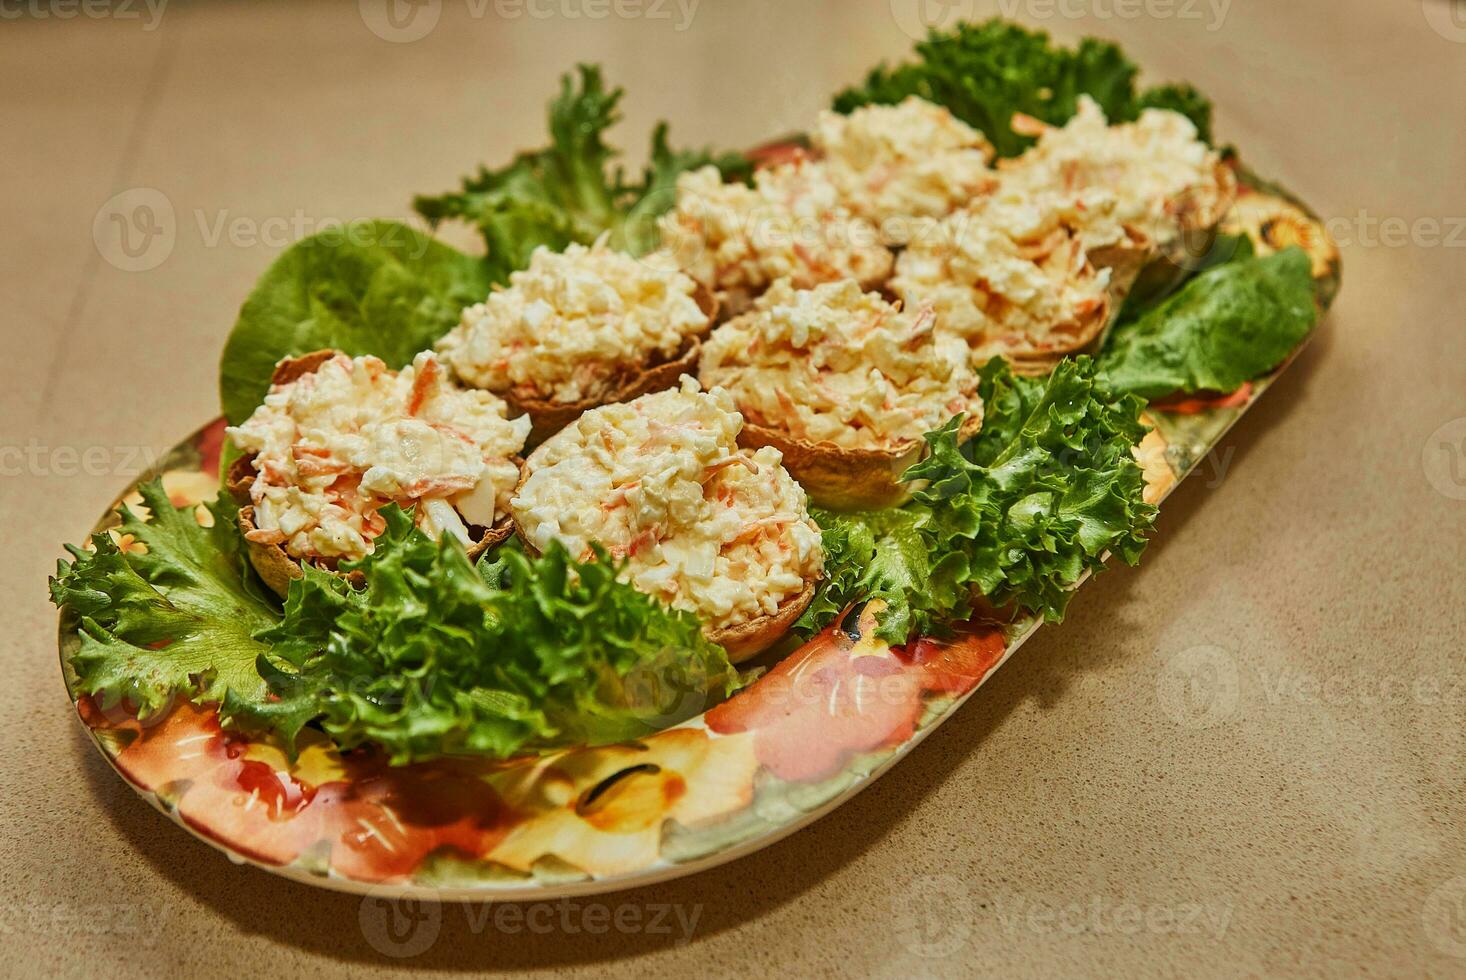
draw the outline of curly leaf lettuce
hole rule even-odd
[[[1131,452],[1143,436],[1140,398],[1113,394],[1100,383],[1090,358],[1063,361],[1047,379],[1018,378],[997,358],[982,368],[980,390],[985,404],[984,429],[966,445],[959,445],[960,416],[927,436],[929,456],[906,471],[905,479],[924,482],[906,507],[876,514],[820,515],[827,545],[827,577],[801,628],[818,628],[851,602],[880,597],[887,604],[878,628],[884,639],[900,644],[913,635],[939,634],[972,615],[974,598],[981,595],[994,605],[1013,605],[1055,621],[1061,620],[1075,584],[1087,573],[1099,570],[1109,553],[1132,565],[1138,560],[1157,509],[1143,501],[1144,477]]]
[[[1261,258],[1247,254],[1198,274],[1176,293],[1117,324],[1099,361],[1107,383],[1114,389],[1152,399],[1178,392],[1229,392],[1279,366],[1312,331],[1318,316],[1310,259],[1302,249],[1294,246]]]
[[[269,648],[253,635],[278,623],[278,614],[250,571],[235,524],[236,506],[225,496],[208,506],[213,526],[200,526],[194,506],[175,508],[157,480],[139,488],[148,512],[146,520],[124,504],[118,511],[122,522],[116,532],[128,547],[120,548],[112,533],[100,532],[92,536],[92,550],[68,545],[73,561],[61,560],[50,584],[51,601],[78,618],[80,643],[69,660],[79,690],[95,697],[104,710],[124,703],[145,719],[166,711],[177,695],[200,702],[263,698],[266,685],[255,669],[257,659]]]
[[[270,646],[258,665],[272,692],[269,702],[228,697],[221,714],[233,727],[276,733],[291,747],[302,725],[315,720],[344,748],[380,745],[395,765],[451,754],[505,757],[558,745],[597,744],[639,738],[698,713],[740,684],[723,650],[705,639],[695,616],[668,608],[616,579],[617,566],[608,560],[575,563],[559,546],[534,559],[513,548],[501,549],[497,561],[475,567],[455,541],[432,542],[398,508],[382,511],[389,525],[368,557],[345,566],[363,573],[365,590],[354,590],[338,577],[310,569],[291,586],[282,623],[257,637]]]
[[[477,173],[463,179],[460,190],[436,196],[418,196],[413,207],[433,225],[452,217],[475,224],[486,241],[489,268],[498,279],[526,266],[534,249],[542,245],[558,252],[571,243],[589,244],[608,231],[614,247],[640,254],[657,246],[656,217],[674,204],[673,189],[678,173],[713,163],[730,179],[745,178],[752,168],[745,157],[732,153],[716,156],[707,151],[674,151],[668,144],[666,123],[659,124],[653,135],[650,162],[640,181],[628,182],[620,168],[611,167],[618,153],[605,143],[604,133],[619,121],[618,106],[625,90],[606,89],[599,66],[579,65],[579,89],[570,75],[562,76],[560,93],[549,105],[550,146],[521,154],[499,171],[480,167]]]
[[[1137,68],[1116,45],[1087,38],[1072,50],[1051,45],[1047,34],[995,19],[979,24],[962,24],[949,32],[934,31],[915,47],[920,60],[892,67],[880,66],[870,72],[863,83],[838,93],[833,107],[844,114],[866,104],[895,104],[913,95],[941,105],[988,137],[1000,157],[1017,156],[1034,142],[1014,132],[1010,123],[1018,111],[1055,125],[1061,125],[1076,113],[1078,96],[1085,93],[1095,99],[1111,121],[1134,120],[1144,108],[1164,108],[1183,113],[1196,125],[1202,139],[1210,141],[1211,104],[1190,85],[1170,85],[1136,90]]]
[[[464,307],[483,300],[495,281],[484,263],[402,224],[389,221],[359,221],[321,232],[294,244],[271,265],[246,300],[221,356],[220,391],[223,412],[232,424],[240,424],[264,400],[275,364],[282,358],[328,347],[353,355],[373,354],[399,369],[457,324]]]

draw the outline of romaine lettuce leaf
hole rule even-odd
[[[1262,258],[1248,254],[1202,272],[1171,296],[1128,317],[1115,327],[1100,358],[1101,370],[1111,388],[1152,399],[1178,392],[1229,392],[1279,366],[1309,334],[1318,318],[1310,260],[1300,247],[1292,247]]]
[[[123,551],[109,531],[92,535],[93,550],[68,545],[73,561],[61,561],[49,587],[53,603],[80,618],[80,645],[69,659],[79,690],[95,696],[104,709],[126,703],[143,719],[166,711],[176,695],[202,702],[226,698],[257,699],[265,696],[265,684],[255,669],[257,658],[269,648],[252,634],[275,625],[280,616],[249,568],[235,523],[238,508],[225,496],[208,506],[213,526],[199,526],[195,507],[174,508],[158,481],[139,487],[149,514],[146,520],[126,506],[120,508],[121,525],[116,532],[128,545]]]
[[[475,567],[455,540],[433,542],[396,507],[382,511],[389,525],[368,557],[345,566],[363,572],[365,590],[354,590],[337,577],[310,569],[291,586],[282,623],[257,637],[270,646],[258,665],[269,684],[272,701],[227,698],[222,715],[232,727],[276,733],[290,746],[303,725],[314,718],[344,748],[378,744],[396,764],[447,755],[482,755],[500,758],[557,745],[599,744],[641,737],[700,712],[738,686],[739,678],[722,649],[706,640],[696,617],[669,608],[616,580],[617,565],[601,554],[599,562],[576,563],[558,546],[535,559],[510,546],[500,549],[494,562]]]
[[[668,144],[665,122],[654,131],[649,164],[640,181],[628,182],[620,168],[611,168],[617,153],[604,142],[604,133],[620,119],[617,109],[623,89],[606,90],[599,66],[579,65],[579,90],[570,75],[562,76],[561,92],[549,105],[550,146],[518,155],[508,166],[495,171],[481,166],[477,173],[463,179],[460,190],[436,196],[418,196],[413,207],[434,225],[448,217],[475,223],[485,240],[489,265],[498,279],[526,266],[534,249],[542,245],[558,251],[571,243],[589,244],[603,233],[611,232],[611,246],[640,255],[659,243],[654,219],[673,205],[675,177],[683,171],[714,163],[730,179],[744,179],[752,169],[748,160],[736,152],[715,156],[707,151],[673,151]]]
[[[915,47],[920,60],[892,67],[880,66],[868,73],[864,83],[838,93],[833,108],[845,114],[865,104],[895,104],[912,95],[947,107],[953,114],[986,135],[1000,157],[1017,156],[1034,141],[1012,131],[1012,115],[1020,112],[1059,126],[1076,113],[1078,96],[1085,93],[1096,99],[1110,121],[1133,121],[1144,108],[1165,108],[1183,113],[1196,125],[1202,139],[1210,141],[1211,104],[1190,85],[1169,85],[1136,91],[1137,68],[1114,44],[1086,38],[1073,51],[1051,45],[1047,34],[995,19],[979,24],[962,24],[949,32],[934,31]]]
[[[483,262],[404,225],[389,221],[358,221],[319,233],[295,243],[270,266],[247,298],[226,343],[220,363],[220,397],[225,416],[238,425],[264,400],[275,364],[284,357],[332,347],[354,356],[375,354],[395,369],[403,366],[456,325],[464,307],[483,300],[495,281]]]

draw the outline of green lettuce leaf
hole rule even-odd
[[[225,495],[208,507],[213,526],[200,526],[193,506],[174,508],[156,480],[139,488],[149,514],[146,520],[124,505],[118,533],[134,539],[124,552],[108,531],[92,535],[93,550],[68,545],[73,561],[61,560],[49,586],[53,603],[78,619],[80,643],[69,660],[79,690],[95,696],[104,709],[127,703],[144,719],[165,712],[177,695],[200,702],[263,698],[266,686],[255,669],[257,658],[269,648],[252,634],[275,625],[280,616],[248,565],[235,524],[238,509]]]
[[[359,221],[322,232],[297,242],[272,264],[247,298],[223,351],[220,368],[220,394],[224,414],[234,425],[243,421],[263,401],[277,360],[328,347],[353,355],[374,354],[398,369],[456,325],[464,307],[483,300],[495,281],[484,263],[402,224],[389,221]]]
[[[822,530],[822,541],[825,553],[825,575],[809,607],[794,628],[811,634],[831,621],[850,603],[878,598],[887,600],[886,624],[891,635],[906,636],[903,624],[910,619],[906,595],[921,588],[931,570],[924,542],[915,529],[920,511],[910,506],[898,509],[852,513],[816,510],[811,513]]]
[[[895,104],[913,95],[944,106],[988,137],[1000,157],[1018,156],[1034,141],[1011,130],[1012,115],[1017,111],[1059,126],[1076,113],[1078,96],[1086,93],[1096,100],[1111,121],[1133,121],[1145,107],[1163,108],[1181,112],[1193,121],[1203,140],[1210,140],[1211,104],[1189,85],[1170,85],[1136,91],[1137,68],[1116,45],[1086,38],[1073,50],[1051,45],[1047,34],[995,19],[979,24],[963,24],[948,32],[934,31],[915,47],[920,60],[892,67],[881,65],[869,73],[863,84],[838,93],[833,107],[844,114],[866,104]]]
[[[1055,621],[1061,620],[1075,584],[1087,573],[1099,570],[1107,553],[1133,565],[1138,559],[1157,510],[1143,501],[1144,478],[1130,451],[1144,435],[1140,398],[1113,394],[1099,382],[1092,359],[1064,360],[1047,379],[1017,378],[999,358],[983,367],[979,387],[985,403],[984,427],[975,438],[959,446],[960,416],[927,436],[930,455],[907,471],[905,479],[926,481],[903,508],[873,514],[819,515],[827,544],[826,579],[801,627],[807,630],[820,627],[850,603],[878,597],[886,601],[878,632],[896,644],[913,635],[941,634],[972,614],[974,597],[983,595],[993,606],[1013,605]]]
[[[1229,392],[1279,366],[1308,335],[1316,324],[1317,312],[1310,260],[1300,248],[1293,246],[1271,255],[1257,258],[1249,253],[1202,272],[1169,297],[1130,316],[1116,326],[1099,361],[1107,383],[1116,390],[1152,399],[1178,392]]]
[[[455,541],[432,542],[398,508],[383,510],[388,525],[369,556],[345,567],[362,571],[366,589],[355,591],[337,577],[311,570],[291,585],[282,623],[257,635],[270,648],[258,665],[273,695],[269,703],[230,697],[223,706],[226,723],[246,730],[274,732],[292,747],[301,726],[315,719],[344,748],[378,744],[396,764],[449,755],[507,757],[552,746],[605,743],[639,738],[700,712],[738,686],[739,678],[722,649],[706,640],[695,617],[668,608],[616,579],[617,566],[606,559],[578,564],[557,546],[535,559],[510,546],[499,550],[496,561],[475,566]]]
[[[459,191],[415,198],[414,209],[433,224],[452,217],[475,224],[484,238],[490,267],[498,279],[526,266],[534,249],[542,245],[557,251],[572,243],[589,244],[606,231],[611,233],[611,246],[639,254],[654,248],[659,241],[654,219],[673,205],[676,175],[712,163],[731,179],[747,178],[752,166],[740,153],[714,155],[708,151],[674,151],[668,144],[666,123],[659,124],[654,132],[649,165],[639,181],[628,182],[620,168],[611,167],[618,153],[604,142],[605,132],[619,120],[618,105],[625,92],[621,88],[606,90],[599,66],[579,65],[579,89],[570,75],[562,76],[561,92],[549,105],[550,146],[518,155],[508,166],[494,171],[481,166],[476,174],[464,178]]]

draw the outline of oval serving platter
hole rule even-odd
[[[857,607],[726,702],[639,742],[575,749],[514,761],[445,760],[394,768],[375,755],[339,753],[322,733],[306,734],[295,762],[274,744],[222,731],[215,706],[179,702],[144,725],[122,710],[103,711],[90,697],[78,696],[68,663],[77,624],[63,613],[59,638],[63,673],[79,718],[106,760],[137,792],[183,828],[237,861],[310,884],[342,891],[433,900],[540,900],[638,887],[709,868],[758,850],[815,821],[866,787],[954,713],[1039,627],[1037,620],[968,623],[954,638],[892,648],[874,636],[875,607]],[[1141,446],[1149,501],[1162,501],[1288,366],[1225,397],[1174,402],[1148,410],[1157,427]],[[1300,244],[1312,258],[1318,305],[1327,309],[1340,286],[1339,256],[1316,217],[1291,195],[1239,167],[1240,194],[1221,230],[1250,237],[1259,253]],[[176,507],[200,503],[217,493],[223,419],[208,424],[173,450],[119,499],[137,508],[137,485],[158,476]],[[116,526],[115,503],[96,530]]]

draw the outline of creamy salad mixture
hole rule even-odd
[[[250,540],[281,545],[295,558],[355,559],[370,552],[372,539],[386,527],[378,509],[391,502],[414,507],[418,524],[431,535],[451,534],[470,544],[469,525],[489,527],[505,516],[519,470],[512,458],[522,449],[530,427],[529,418],[507,420],[505,403],[489,392],[457,388],[434,353],[422,352],[402,371],[391,371],[380,358],[336,356],[310,374],[272,388],[264,402],[243,424],[226,430],[237,447],[253,456],[257,475],[250,490],[256,528]]]
[[[745,418],[805,441],[830,443],[847,448],[895,450],[908,446],[958,413],[982,412],[966,343],[953,333],[936,331],[937,317],[931,305],[904,310],[849,280],[801,290],[781,279],[758,300],[753,310],[717,328],[703,349],[699,371],[702,384],[727,388]]]
[[[438,343],[438,349],[462,382],[496,392],[559,402],[574,402],[606,395],[621,379],[654,361],[673,358],[689,340],[705,332],[711,320],[695,299],[697,284],[679,270],[668,255],[654,255],[639,259],[607,247],[604,238],[589,248],[573,243],[562,253],[536,248],[528,268],[511,274],[509,285],[463,311],[461,323]]]
[[[1086,212],[1082,199],[1016,195],[1007,190],[923,228],[901,256],[889,287],[911,309],[928,303],[935,311],[940,328],[966,340],[977,361],[1005,353],[1071,349],[1074,336],[1106,308],[1109,271],[1094,268],[1076,228],[1082,221],[1100,223],[1113,203],[1095,198]]]
[[[694,380],[684,376],[681,387],[594,409],[538,447],[526,465],[527,478],[512,502],[514,518],[532,546],[542,550],[558,539],[575,558],[590,558],[594,542],[627,561],[624,578],[641,591],[699,615],[712,629],[733,626],[774,611],[820,575],[824,564],[819,530],[808,514],[805,493],[783,468],[781,453],[768,447],[752,452],[736,445],[742,419],[726,391],[702,392]]]
[[[1026,120],[1027,130],[1039,136],[1038,144],[1016,159],[1002,163],[1001,180],[1009,193],[1042,196],[1046,194],[1099,193],[1114,200],[1113,222],[1140,232],[1159,245],[1167,244],[1181,233],[1180,215],[1191,210],[1213,215],[1230,192],[1219,175],[1219,154],[1200,140],[1194,124],[1181,113],[1157,109],[1144,110],[1137,121],[1109,126],[1101,109],[1089,96],[1080,96],[1077,113],[1062,127],[1052,127],[1034,120]],[[1113,230],[1097,234],[1086,231],[1088,246],[1119,240]]]
[[[882,282],[891,272],[892,256],[872,224],[850,213],[838,200],[838,194],[816,163],[804,160],[757,172],[754,187],[723,182],[716,168],[706,167],[678,177],[676,207],[661,219],[662,247],[695,279],[720,293],[736,308],[780,278],[788,278],[800,287],[849,278],[868,286]]]
[[[953,116],[946,108],[912,96],[897,105],[864,106],[847,115],[824,111],[811,141],[823,155],[823,169],[840,194],[841,201],[856,214],[879,224],[887,241],[904,242],[909,236],[904,219],[944,216],[994,188],[997,179],[989,167],[994,149],[984,136]]]

